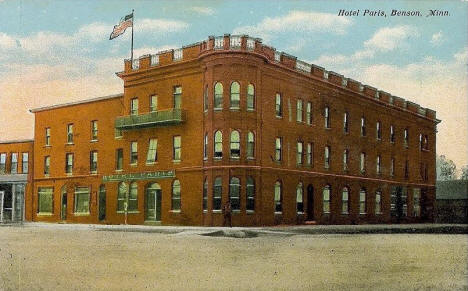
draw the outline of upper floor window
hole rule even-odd
[[[22,172],[23,174],[27,174],[29,170],[29,153],[27,152],[23,153],[22,154]],[[1,168],[0,171],[1,173]]]
[[[343,169],[344,171],[348,170],[348,166],[349,154],[349,150],[347,149],[346,148],[343,152]]]
[[[409,178],[409,162],[407,159],[405,162],[404,172],[404,176],[406,179]]]
[[[92,173],[96,173],[98,169],[98,152],[96,151],[91,151],[90,154],[90,172]]]
[[[283,113],[282,106],[282,97],[280,93],[276,93],[275,104],[276,117],[282,117]]]
[[[393,158],[391,158],[390,169],[390,175],[393,176],[394,176],[395,172],[395,159]]]
[[[208,101],[209,103],[208,98],[208,86],[205,86],[204,93],[204,110],[207,111],[209,106]]]
[[[214,90],[215,91],[214,98],[214,109],[222,109],[223,107],[223,86],[221,82],[217,82],[215,85]]]
[[[230,140],[230,154],[231,158],[239,158],[240,156],[240,136],[239,131],[235,130],[234,129],[231,133]]]
[[[342,191],[342,213],[344,214],[348,214],[349,212],[349,189],[346,187],[344,187]]]
[[[409,146],[409,131],[406,127],[404,130],[404,146],[407,147]]]
[[[296,114],[297,122],[302,122],[303,120],[303,100],[299,99],[297,101],[297,107]]]
[[[280,137],[276,137],[275,142],[275,160],[277,161],[281,161],[282,159],[282,138]]]
[[[138,110],[139,106],[138,102],[138,98],[133,98],[131,99],[130,110],[130,114],[133,115],[138,115]]]
[[[177,179],[173,181],[172,188],[171,206],[171,210],[180,211],[181,209],[181,190],[180,181]]]
[[[182,86],[174,86],[173,89],[173,97],[174,107],[175,109],[179,109],[181,108],[182,98]]]
[[[68,124],[67,127],[67,143],[72,144],[73,142],[73,124]]]
[[[151,138],[149,141],[148,147],[147,158],[146,163],[149,164],[155,163],[157,160],[157,150],[158,140],[155,138]]]
[[[230,93],[230,108],[233,109],[239,109],[240,107],[240,86],[238,82],[234,82],[231,84]]]
[[[44,159],[44,175],[46,175],[46,176],[50,174],[50,156],[45,156]]]
[[[325,128],[330,128],[330,115],[329,108],[328,106],[324,108],[324,114]]]
[[[246,191],[246,210],[249,211],[254,211],[255,209],[255,181],[251,176],[247,176]]]
[[[281,213],[282,211],[282,184],[280,181],[276,181],[274,188],[274,193],[275,211],[277,213]]]
[[[312,123],[312,104],[311,102],[307,102],[306,109],[306,121],[307,125],[311,125]]]
[[[152,95],[148,98],[150,98],[150,109],[149,107],[150,111],[151,112],[156,112],[158,108],[158,96],[156,95]]]
[[[72,153],[67,153],[66,156],[65,173],[68,174],[72,174],[73,170],[74,160],[74,154]]]
[[[347,112],[344,113],[343,127],[344,133],[349,133],[349,113]]]
[[[222,198],[222,178],[218,176],[218,177],[215,178],[213,185],[213,210],[221,210]]]
[[[360,191],[359,200],[359,214],[366,214],[367,210],[366,203],[366,195],[367,197],[366,189],[362,188]]]
[[[123,149],[119,148],[121,149],[116,149],[116,156],[115,169],[118,170],[122,170],[123,168]]]
[[[303,185],[301,181],[297,186],[296,189],[296,211],[298,214],[302,214],[304,212],[303,195]]]
[[[379,154],[376,159],[376,172],[377,174],[381,174],[381,157]]]
[[[10,169],[11,174],[17,174],[18,170],[18,154],[16,153],[12,153],[11,156],[11,171]]]
[[[215,132],[214,137],[214,158],[222,158],[223,152],[223,146],[222,141],[223,137],[222,136],[222,132],[218,130],[218,131]]]
[[[181,136],[174,136],[173,139],[173,160],[176,161],[180,161],[181,159]]]
[[[45,144],[46,146],[50,146],[51,130],[49,127],[47,128],[45,128]]]
[[[324,168],[328,169],[329,167],[330,169],[330,147],[328,146],[326,146],[324,152]]]
[[[254,158],[255,156],[255,136],[253,132],[249,131],[247,135],[247,158]]]
[[[297,165],[302,165],[303,163],[303,143],[302,141],[298,141],[297,144],[297,152],[296,161]]]
[[[255,108],[255,88],[253,84],[249,84],[247,88],[247,110],[254,110]]]
[[[366,171],[366,154],[363,152],[361,152],[360,157],[360,172],[363,173]]]
[[[177,49],[174,49],[173,56],[173,60],[175,61],[183,59],[183,49],[181,48]]]
[[[93,140],[93,141],[98,139],[98,121],[96,120],[92,121],[91,122],[91,140]]]
[[[240,190],[241,186],[240,183],[240,179],[236,177],[232,177],[230,178],[229,191],[229,197],[231,205],[232,210],[240,210]]]
[[[365,117],[361,117],[361,136],[366,136],[366,121]]]
[[[381,140],[381,124],[379,120],[376,124],[376,138],[379,140]]]
[[[132,141],[134,142],[131,142],[130,151],[130,164],[137,164],[138,160],[138,143],[136,141]]]
[[[6,172],[6,153],[1,153],[0,156],[0,173],[2,174]]]
[[[395,136],[394,127],[392,124],[390,127],[390,142],[393,143],[395,142]]]
[[[204,159],[207,159],[208,157],[208,135],[209,134],[205,133],[204,140],[203,155]]]
[[[313,162],[313,145],[312,143],[308,143],[307,145],[307,149],[306,162],[308,166],[312,166]]]
[[[330,209],[331,193],[331,189],[330,185],[326,185],[323,189],[323,213],[330,213]]]

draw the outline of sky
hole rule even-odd
[[[209,35],[246,34],[263,39],[263,43],[297,57],[301,60],[315,64],[434,110],[442,121],[438,126],[437,153],[454,161],[459,169],[468,162],[468,0],[452,1],[254,1],[182,1],[50,0],[0,0],[0,140],[33,138],[34,119],[29,109],[123,92],[123,83],[114,73],[123,70],[123,59],[130,57],[130,29],[123,35],[110,41],[109,36],[115,24],[134,8],[134,38],[135,56],[178,47],[207,39]],[[422,16],[390,16],[393,11],[419,11]],[[338,16],[341,9],[360,12],[358,16]],[[427,16],[430,10],[448,11],[446,16]],[[366,9],[384,14],[380,16],[363,15]]]

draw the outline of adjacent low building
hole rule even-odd
[[[35,109],[34,164],[34,182],[32,199],[32,220],[37,221],[122,224],[144,224],[223,225],[222,206],[229,201],[232,207],[233,225],[299,224],[309,221],[325,224],[348,224],[433,221],[435,195],[435,152],[437,119],[434,111],[298,59],[262,44],[261,40],[244,36],[223,35],[177,49],[125,61],[124,70],[116,74],[124,81],[124,93],[78,102]]]
[[[437,181],[435,218],[436,222],[443,223],[468,223],[468,180],[451,180],[449,181]]]

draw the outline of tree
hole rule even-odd
[[[451,160],[446,158],[445,155],[439,155],[436,160],[437,180],[447,181],[448,180],[455,180],[456,178],[456,167],[455,163]]]
[[[468,180],[468,165],[466,165],[462,167],[461,170],[461,174],[460,179],[463,180]]]

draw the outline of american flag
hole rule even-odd
[[[109,39],[111,40],[119,36],[124,33],[127,28],[133,26],[133,13],[132,13],[128,15],[127,15],[121,19],[119,24],[114,26],[114,27]]]

